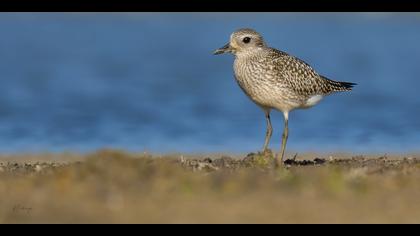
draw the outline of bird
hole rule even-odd
[[[250,28],[242,28],[233,32],[230,36],[229,42],[224,46],[214,51],[212,54],[217,55],[225,53],[230,53],[234,55],[234,59],[233,66],[235,79],[239,86],[250,99],[264,111],[266,122],[266,134],[262,152],[266,153],[273,131],[270,114],[273,109],[283,113],[284,121],[284,126],[280,151],[275,156],[275,165],[278,166],[284,164],[284,155],[289,131],[288,127],[289,113],[296,109],[306,109],[315,106],[326,96],[336,92],[350,91],[357,83],[335,81],[317,73],[309,64],[302,60],[283,51],[268,46],[261,34]]]

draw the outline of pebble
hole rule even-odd
[[[42,169],[42,168],[39,164],[35,166],[35,170],[36,172],[40,172]]]

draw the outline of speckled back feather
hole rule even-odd
[[[289,88],[291,89],[300,95],[312,96],[317,94],[322,95],[327,95],[333,92],[346,91],[350,91],[355,84],[354,83],[335,81],[320,75],[307,63],[300,59],[290,55],[285,52],[273,48],[269,48],[270,52],[267,57],[267,64],[271,60],[277,75],[277,79],[283,83],[289,84]]]

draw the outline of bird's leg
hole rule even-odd
[[[288,137],[288,112],[284,112],[284,129],[282,137],[282,141],[281,148],[279,155],[277,155],[276,161],[276,165],[279,166],[280,166],[283,164],[284,154]]]
[[[267,124],[267,128],[266,133],[265,140],[263,148],[263,152],[264,154],[268,151],[267,150],[272,134],[272,128],[270,116],[270,110],[265,110],[265,115]]]

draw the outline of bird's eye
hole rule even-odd
[[[248,43],[252,40],[251,39],[250,37],[244,37],[242,41],[247,44]]]

